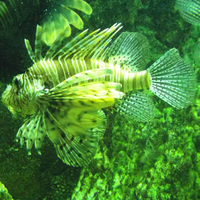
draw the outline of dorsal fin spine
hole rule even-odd
[[[35,55],[30,44],[29,40],[26,39],[24,40],[27,51],[31,60],[35,63],[36,62]]]
[[[59,59],[67,59],[65,58],[72,54],[74,52],[68,53],[70,52],[72,48],[71,47],[75,44],[82,38],[85,36],[88,31],[88,29],[87,29],[74,38],[68,43],[57,52],[51,57],[54,58],[55,58],[57,55]]]
[[[35,46],[35,60],[36,62],[42,59],[42,46],[41,39],[42,31],[42,27],[38,25],[37,26],[36,31]]]
[[[53,58],[56,53],[57,48],[60,46],[63,40],[66,36],[65,32],[67,28],[68,30],[69,26],[67,26],[65,30],[64,28],[64,31],[60,33],[56,40],[54,42],[50,47],[45,56],[45,59],[48,59]]]

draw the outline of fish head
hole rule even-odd
[[[7,85],[7,87],[3,93],[2,96],[2,101],[4,105],[8,108],[13,115],[19,114],[23,116],[29,114],[30,110],[29,108],[30,106],[30,94],[28,94],[26,89],[24,86],[24,81],[23,83],[24,77],[23,79],[23,74],[16,75],[13,79],[11,84]]]

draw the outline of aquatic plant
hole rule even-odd
[[[61,32],[65,29],[66,29],[66,36],[69,36],[71,33],[70,25],[72,25],[76,28],[79,29],[83,29],[83,25],[84,25],[83,21],[80,17],[73,9],[79,10],[83,12],[88,15],[92,14],[92,9],[89,4],[88,4],[83,0],[63,0],[61,1],[56,2],[54,1],[50,1],[53,2],[52,10],[50,7],[50,13],[48,8],[45,12],[46,12],[48,17],[44,22],[42,26],[43,26],[43,30],[42,39],[48,46],[52,45],[55,40]],[[68,29],[65,28],[69,27],[68,28]]]
[[[0,25],[1,29],[6,29],[11,25],[22,24],[25,19],[32,15],[36,15],[37,17],[42,16],[42,20],[38,22],[42,24],[43,28],[42,39],[47,45],[51,45],[63,29],[66,29],[66,36],[69,36],[71,33],[71,25],[78,29],[82,29],[84,24],[82,19],[80,17],[74,10],[78,10],[88,15],[92,14],[92,9],[89,4],[88,4],[83,0],[61,0],[57,1],[49,0],[44,1],[34,0],[28,0],[24,1],[18,0],[7,0],[6,2],[0,1]],[[68,27],[68,29],[65,28]]]

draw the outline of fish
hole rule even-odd
[[[42,57],[42,27],[38,25],[36,29],[35,44],[34,51],[29,40],[25,39],[25,45],[29,55],[34,64],[26,70],[23,74],[16,75],[2,94],[2,102],[10,110],[13,115],[22,116],[24,120],[23,124],[19,129],[16,136],[21,145],[25,145],[30,155],[33,145],[40,155],[44,137],[48,137],[55,147],[58,156],[65,164],[75,167],[83,167],[88,165],[94,156],[98,147],[99,140],[102,140],[107,125],[107,121],[105,112],[115,108],[119,114],[132,120],[136,120],[145,122],[151,120],[155,115],[155,107],[152,99],[150,93],[152,93],[170,105],[178,109],[182,109],[187,107],[194,102],[196,88],[196,79],[194,69],[181,58],[177,49],[173,48],[169,50],[149,67],[145,69],[148,62],[149,46],[147,38],[140,33],[134,32],[122,32],[117,36],[117,35],[123,27],[119,22],[110,27],[101,31],[98,29],[88,34],[88,28],[76,36],[70,41],[66,41],[66,37],[65,30],[61,33]]]

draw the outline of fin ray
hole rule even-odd
[[[91,123],[86,126],[77,121],[81,118],[85,118],[85,116],[79,116],[80,109],[73,108],[74,112],[76,112],[76,115],[71,115],[70,111],[72,109],[66,110],[53,112],[49,111],[47,117],[46,116],[47,131],[49,139],[52,141],[56,149],[57,155],[67,164],[74,166],[86,166],[90,162],[94,155],[98,146],[98,142],[101,138],[104,133],[105,129],[105,117],[102,111],[98,111],[93,108],[87,108],[83,107],[81,112],[87,111],[89,115],[99,123]],[[95,128],[95,132],[91,131]],[[95,113],[95,118],[94,116]]]
[[[103,30],[104,31],[99,32],[99,30],[97,30],[91,33],[86,36],[85,35],[87,32],[87,30],[82,32],[82,33],[75,37],[75,38],[65,45],[58,47],[61,49],[54,53],[56,54],[51,54],[52,58],[59,57],[59,59],[65,59],[70,57],[71,58],[84,58],[84,56],[87,56],[87,58],[91,58],[94,53],[99,50],[100,50],[105,47],[108,43],[107,41],[111,39],[122,27],[118,24],[114,24],[111,28]],[[57,39],[60,43],[61,45],[61,41],[65,38],[63,37],[58,37]],[[49,54],[47,51],[48,58],[49,58]]]
[[[156,110],[154,104],[152,100],[147,94],[140,92],[131,92],[127,94],[126,95],[123,99],[119,104],[118,109],[119,113],[123,115],[127,118],[132,120],[141,122],[145,122],[149,121],[154,118]]]
[[[26,119],[24,123],[19,129],[16,136],[17,140],[19,140],[20,144],[22,145],[26,144],[26,147],[30,155],[30,152],[31,154],[30,149],[31,151],[33,144],[35,147],[39,154],[42,144],[44,138],[46,134],[46,129],[44,119],[44,114],[38,114]]]
[[[171,105],[176,108],[184,108],[190,105],[193,101],[195,96],[196,80],[194,71],[191,66],[184,61],[180,56],[177,49],[173,48],[167,52],[151,66],[148,70],[151,75],[151,85],[150,90],[156,95],[163,100]]]
[[[139,33],[127,32],[122,32],[118,37],[105,52],[102,59],[105,60],[114,64],[118,64],[122,67],[126,67],[130,68],[132,72],[135,72],[139,70],[144,70],[144,67],[145,69],[147,63],[147,59],[149,55],[149,45],[147,40],[145,36]]]

